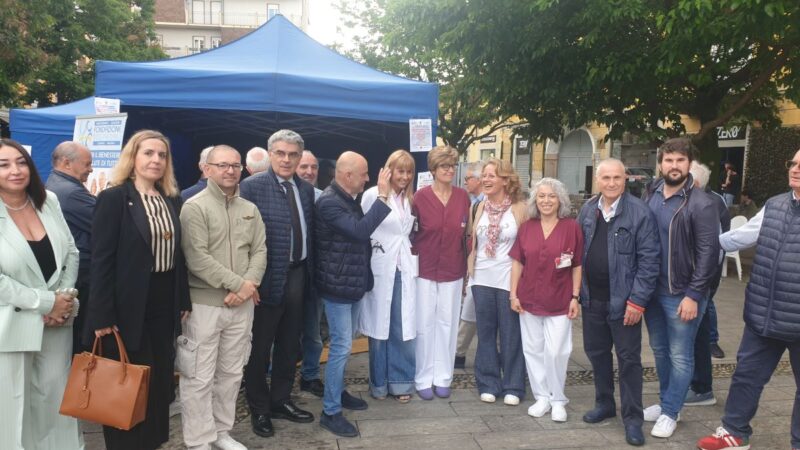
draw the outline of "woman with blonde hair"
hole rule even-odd
[[[128,140],[112,173],[111,187],[101,192],[97,199],[92,231],[91,285],[92,299],[88,307],[83,343],[90,345],[95,337],[102,338],[104,354],[113,358],[119,358],[119,351],[111,333],[119,331],[131,362],[151,366],[150,380],[145,420],[128,431],[104,426],[105,445],[109,449],[155,449],[169,439],[169,404],[173,394],[174,367],[172,353],[175,324],[180,311],[186,316],[191,309],[189,300],[187,274],[180,243],[181,235],[179,216],[182,203],[172,169],[172,161],[168,139],[158,131],[144,130],[136,133]]]
[[[413,193],[413,179],[415,172],[415,163],[411,153],[401,149],[392,153],[384,166],[391,171],[390,180],[391,191],[387,203],[392,210],[370,237],[372,246],[371,267],[374,278],[374,286],[360,303],[361,311],[358,328],[361,333],[369,337],[370,394],[377,399],[383,399],[390,395],[402,403],[408,403],[414,390],[416,325],[415,320],[417,257],[412,255],[409,237],[414,225],[414,217],[411,213]],[[364,193],[361,202],[363,211],[368,211],[379,196],[377,186],[369,189]]]
[[[452,186],[458,154],[451,146],[437,146],[428,153],[428,167],[434,178],[434,183],[421,189],[414,195],[413,212],[417,219],[416,231],[413,242],[414,251],[419,257],[419,275],[417,279],[417,330],[415,383],[418,394],[423,400],[432,400],[434,395],[443,398],[449,397],[454,365],[461,297],[466,269],[466,233],[470,210],[470,200],[466,190]]]
[[[564,394],[568,360],[572,350],[571,320],[577,317],[579,310],[578,300],[581,284],[583,245],[583,236],[579,224],[570,217],[570,203],[566,188],[561,181],[551,178],[544,178],[532,186],[529,214],[530,218],[518,230],[516,240],[509,253],[514,260],[512,264],[510,300],[512,309],[519,314],[523,351],[533,395],[536,401],[528,410],[528,414],[535,417],[542,417],[552,409],[551,420],[564,423],[567,419],[566,406],[568,400]]]
[[[525,393],[524,376],[524,361],[522,356],[519,319],[509,305],[510,277],[512,262],[509,252],[516,239],[517,231],[527,218],[527,214],[518,176],[509,162],[492,158],[484,164],[481,175],[484,198],[477,206],[470,225],[471,249],[468,261],[469,284],[475,303],[478,344],[475,361],[475,374],[481,401],[492,403],[497,396],[504,395],[504,403],[513,406],[518,405]],[[498,334],[500,347],[498,352]]]

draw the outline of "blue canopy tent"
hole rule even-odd
[[[31,146],[32,150],[31,156],[38,169],[43,180],[46,180],[51,170],[51,161],[50,156],[55,146],[64,141],[72,139],[74,130],[76,116],[95,114],[94,97],[91,97],[71,103],[50,107],[33,109],[10,109],[10,127],[12,138],[25,145]]]
[[[393,149],[409,147],[408,121],[412,118],[431,118],[435,130],[438,114],[438,85],[410,80],[384,73],[347,59],[313,40],[281,15],[277,16],[251,33],[222,47],[191,56],[154,62],[97,62],[95,96],[121,99],[122,112],[128,112],[128,134],[143,128],[154,128],[166,133],[172,138],[176,172],[182,187],[193,183],[198,175],[196,165],[198,152],[208,145],[226,143],[243,152],[254,146],[266,146],[266,138],[277,129],[291,128],[303,135],[307,147],[323,158],[335,158],[343,150],[350,148],[365,154],[371,162],[371,168],[377,169]],[[418,167],[424,168],[423,154],[418,154]],[[12,137],[16,128],[12,115]]]

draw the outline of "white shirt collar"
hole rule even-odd
[[[603,197],[601,194],[597,205],[599,209],[603,215],[604,220],[607,222],[611,220],[615,216],[617,207],[622,196],[621,194],[610,206],[610,210],[607,214],[605,210],[604,211]]]

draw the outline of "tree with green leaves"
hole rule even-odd
[[[612,138],[629,131],[653,142],[685,132],[681,114],[699,119],[702,128],[693,138],[703,152],[702,159],[712,164],[719,160],[715,129],[732,121],[758,122],[764,126],[778,125],[776,102],[781,97],[799,101],[798,78],[800,74],[800,2],[789,0],[386,0],[385,20],[409,39],[404,46],[427,45],[437,48],[444,59],[465,61],[472,79],[479,78],[488,94],[487,104],[496,107],[501,115],[517,115],[528,123],[526,134],[533,138],[560,138],[564,130],[592,122],[608,126]]]
[[[91,95],[94,90],[94,62],[99,59],[137,61],[159,59],[166,56],[154,42],[154,0],[0,0],[0,105],[20,106],[36,102],[40,106],[72,101]]]
[[[347,27],[363,31],[355,39],[355,47],[346,52],[348,56],[371,67],[406,78],[437,83],[440,85],[438,128],[438,136],[447,144],[457,149],[463,155],[472,143],[492,134],[499,129],[511,125],[511,115],[502,113],[490,103],[487,90],[492,86],[485,85],[465,61],[457,55],[447,54],[433,41],[421,41],[411,34],[414,30],[396,26],[395,18],[402,12],[396,8],[404,3],[391,0],[344,0],[338,3]]]

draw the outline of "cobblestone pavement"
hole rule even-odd
[[[594,396],[591,367],[583,351],[579,318],[573,328],[575,346],[569,368],[566,392],[571,401],[567,406],[569,417],[567,423],[554,423],[548,416],[536,419],[525,414],[532,401],[529,393],[518,407],[479,402],[471,365],[474,352],[468,356],[467,370],[456,370],[451,398],[423,401],[417,398],[404,405],[390,399],[381,401],[370,398],[367,392],[368,357],[366,353],[352,356],[347,372],[348,389],[368,401],[369,409],[365,411],[349,411],[344,414],[358,426],[360,438],[339,438],[319,427],[318,423],[298,424],[280,420],[274,420],[276,435],[271,438],[260,438],[252,433],[247,410],[240,395],[235,427],[230,434],[251,449],[457,449],[631,449],[625,444],[622,423],[619,417],[592,426],[581,421],[581,415],[593,406]],[[735,354],[742,332],[741,318],[744,284],[733,277],[723,280],[716,298],[722,347],[726,353],[726,358],[714,361],[714,389],[718,402],[713,406],[683,408],[682,421],[671,439],[659,439],[648,436],[651,425],[645,423],[646,449],[692,449],[698,438],[714,431],[719,424],[735,362]],[[758,413],[752,424],[755,432],[751,440],[752,449],[790,449],[789,432],[795,385],[786,354],[774,377],[763,393]],[[658,387],[652,354],[644,342],[643,361],[645,368],[644,406],[658,401]],[[322,408],[320,399],[296,391],[294,397],[298,406],[319,415]],[[87,450],[103,449],[102,436],[98,426],[85,425]],[[171,419],[172,437],[163,449],[183,449],[179,414]]]

